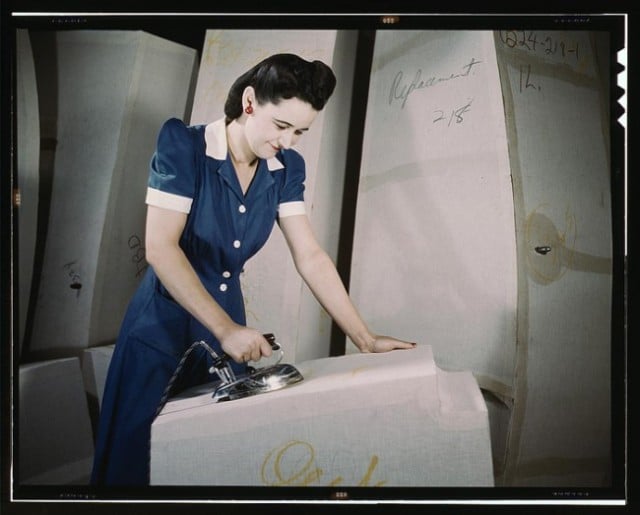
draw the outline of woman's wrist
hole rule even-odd
[[[214,327],[210,328],[211,332],[219,342],[226,340],[233,332],[239,328],[237,324],[228,316],[224,316],[217,320]]]
[[[377,337],[367,330],[368,331],[363,331],[350,337],[353,342],[356,346],[361,352],[373,352],[375,344]]]

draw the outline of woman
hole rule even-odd
[[[147,194],[146,255],[150,266],[127,311],[113,355],[105,387],[92,478],[93,484],[148,485],[150,428],[163,393],[181,357],[194,341],[204,340],[217,352],[224,352],[232,358],[234,373],[246,371],[246,362],[271,355],[271,347],[260,331],[247,327],[239,276],[245,262],[263,246],[277,220],[285,237],[297,269],[317,299],[362,352],[380,352],[413,347],[412,343],[373,334],[356,311],[329,256],[318,245],[306,216],[303,199],[305,167],[302,157],[291,148],[310,127],[332,93],[336,83],[332,70],[320,61],[308,62],[293,54],[279,54],[269,57],[238,78],[230,90],[225,106],[225,118],[207,125],[188,126],[176,119],[168,120],[160,131],[156,151],[152,160]],[[182,388],[215,379],[207,374],[212,360],[205,351],[188,360],[194,364],[181,372]]]

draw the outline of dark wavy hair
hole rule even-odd
[[[286,53],[279,53],[265,59],[236,79],[229,91],[224,107],[224,112],[228,122],[242,116],[242,95],[246,87],[250,86],[254,87],[257,103],[263,104],[268,102],[278,104],[282,99],[297,98],[308,103],[319,112],[325,105],[335,88],[336,78],[330,67],[318,60],[308,61],[294,54]]]

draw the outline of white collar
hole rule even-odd
[[[205,131],[206,155],[218,160],[225,160],[227,157],[227,143],[225,118],[222,118],[206,125]],[[276,171],[284,168],[284,166],[278,158],[274,157],[267,159],[268,171]]]

